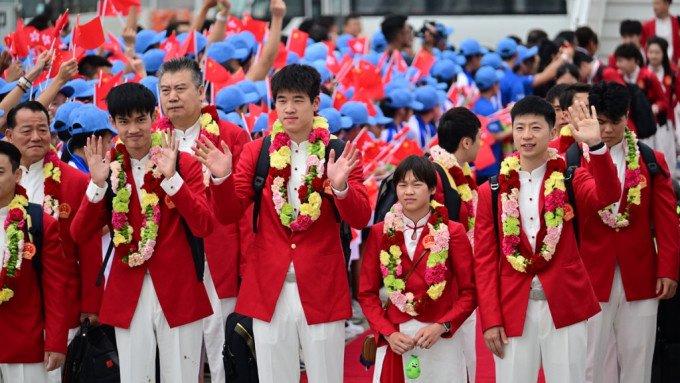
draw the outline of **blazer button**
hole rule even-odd
[[[296,249],[296,244],[294,243],[290,245],[291,249]]]

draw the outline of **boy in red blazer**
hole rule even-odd
[[[584,382],[586,363],[586,320],[599,312],[599,307],[585,268],[579,256],[572,220],[573,212],[565,187],[566,164],[555,149],[549,149],[549,143],[557,134],[554,109],[546,100],[533,96],[529,96],[516,103],[511,112],[513,124],[513,139],[519,153],[504,159],[497,184],[498,198],[493,200],[489,182],[480,188],[475,233],[475,273],[480,315],[486,344],[495,355],[496,378],[500,382],[534,382],[542,365],[547,381]],[[620,192],[615,170],[606,148],[601,140],[599,126],[594,108],[590,111],[581,101],[569,108],[573,136],[590,147],[591,172],[576,169],[573,180],[576,202],[590,209],[600,209],[617,200]]]
[[[655,17],[646,21],[642,25],[642,34],[640,38],[641,44],[645,47],[649,38],[656,36],[666,39],[669,44],[667,51],[668,55],[671,59],[673,64],[677,64],[680,57],[680,35],[679,22],[677,16],[670,14],[670,6],[673,0],[653,0],[652,3]]]
[[[320,74],[311,66],[292,64],[274,74],[271,83],[278,118],[272,128],[269,162],[270,170],[261,195],[258,228],[248,253],[242,282],[237,300],[236,312],[252,317],[257,357],[259,380],[264,383],[297,383],[299,379],[299,350],[301,346],[305,359],[306,371],[310,381],[337,383],[343,380],[344,334],[344,320],[351,316],[350,297],[339,233],[339,218],[358,230],[367,224],[371,214],[367,193],[363,183],[359,153],[349,142],[340,156],[328,147],[330,138],[326,119],[314,116],[319,104]],[[217,179],[212,187],[217,217],[226,223],[237,221],[254,199],[253,178],[264,139],[259,139],[245,145],[235,172],[231,175],[232,163],[230,149],[223,144],[224,153],[207,140],[200,142],[196,153]]]
[[[380,346],[378,352],[373,380],[388,383],[403,383],[405,366],[415,357],[419,360],[421,374],[417,378],[423,381],[435,383],[452,382],[467,383],[466,367],[461,342],[452,338],[476,307],[472,250],[463,225],[448,219],[446,208],[434,199],[438,175],[431,161],[418,156],[410,156],[401,162],[394,174],[398,200],[382,222],[372,226],[363,257],[358,299]],[[380,299],[380,290],[384,285],[387,289],[389,302],[384,306]]]
[[[0,337],[3,341],[3,346],[0,350],[0,382],[23,383],[44,383],[48,381],[47,372],[61,367],[65,358],[68,327],[66,289],[70,269],[61,247],[58,223],[50,216],[43,212],[42,237],[42,251],[38,254],[34,239],[29,233],[33,228],[26,224],[28,217],[28,200],[25,190],[18,184],[22,173],[19,167],[21,154],[13,144],[0,141],[0,223],[0,251],[4,259],[0,266],[0,324]],[[38,274],[34,257],[39,257],[41,268]],[[11,234],[18,233],[18,237]]]
[[[150,133],[155,114],[155,97],[141,84],[127,83],[113,88],[107,97],[108,108],[121,139],[111,151],[107,151],[100,139],[90,138],[85,149],[91,179],[80,209],[71,228],[74,238],[80,240],[99,233],[102,226],[110,224],[115,251],[110,273],[103,296],[100,317],[102,323],[114,326],[120,362],[121,382],[153,381],[155,376],[155,349],[159,348],[161,376],[164,382],[194,382],[198,377],[202,339],[202,319],[211,314],[210,304],[203,284],[194,271],[196,267],[189,244],[186,230],[201,238],[211,234],[213,218],[208,205],[200,164],[188,154],[179,153],[175,137],[161,132]]]
[[[593,370],[589,381],[596,382],[618,381],[625,382],[650,382],[652,360],[655,341],[658,300],[672,298],[677,287],[680,247],[680,228],[670,223],[676,220],[675,210],[676,202],[669,175],[669,170],[661,153],[653,152],[660,169],[656,176],[651,175],[641,155],[635,135],[626,128],[626,118],[630,97],[625,87],[615,83],[602,83],[594,86],[589,95],[590,102],[598,111],[602,138],[609,149],[618,174],[617,178],[623,186],[621,200],[601,210],[585,212],[579,215],[580,250],[602,310],[600,314],[588,321],[589,341],[589,370]],[[619,368],[602,368],[606,351],[613,346]],[[619,369],[621,380],[617,374],[610,376]],[[586,168],[591,166],[583,161]]]

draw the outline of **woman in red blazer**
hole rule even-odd
[[[405,377],[430,382],[467,382],[466,368],[460,343],[453,341],[452,336],[473,311],[476,306],[472,261],[472,250],[464,228],[461,224],[448,220],[445,207],[432,199],[437,183],[437,175],[432,163],[422,157],[410,156],[399,165],[394,174],[398,200],[382,222],[372,227],[362,260],[359,301],[380,346],[377,359],[383,362],[375,367],[375,376],[380,378],[380,382],[403,383]],[[384,306],[380,299],[380,288],[387,288],[388,302]],[[418,361],[419,369],[414,369],[413,362]]]

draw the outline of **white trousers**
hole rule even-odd
[[[477,330],[476,325],[477,325],[476,316],[477,314],[476,309],[464,322],[454,335],[454,339],[461,344],[464,361],[467,371],[467,375],[470,382],[476,382],[476,334]]]
[[[0,383],[43,383],[48,381],[47,372],[43,363],[14,363],[12,364],[0,364]]]
[[[153,286],[151,277],[148,273],[144,278],[140,297],[129,329],[115,327],[115,333],[120,363],[121,383],[156,382],[155,374],[156,346],[158,346],[160,363],[161,379],[164,383],[183,383],[198,382],[202,335],[202,324],[201,320],[173,328],[170,328],[164,315]]]
[[[421,373],[417,379],[405,379],[409,382],[438,383],[467,383],[466,368],[462,349],[461,342],[456,340],[457,333],[451,338],[441,338],[429,349],[415,348],[407,352],[402,355],[402,362],[404,365],[408,362],[412,355],[417,355],[420,363]],[[413,319],[399,325],[399,331],[405,335],[413,337],[422,328],[432,323],[424,323]],[[384,359],[388,345],[377,348],[376,356],[376,363],[374,367],[373,383],[379,383]]]
[[[586,357],[586,325],[584,321],[559,329],[555,328],[546,300],[529,300],[523,332],[522,336],[509,338],[509,344],[504,346],[504,355],[502,359],[494,355],[496,381],[502,383],[524,383],[537,381],[539,369],[542,365],[547,383],[582,383],[585,379]]]
[[[307,324],[299,295],[297,284],[293,282],[285,282],[277,302],[271,322],[265,322],[257,319],[253,319],[253,329],[255,341],[259,380],[262,383],[300,383],[300,347],[304,357],[307,377],[310,383],[341,383],[343,379],[344,351],[344,320],[312,325]]]
[[[592,373],[592,383],[647,383],[651,381],[651,371],[656,331],[658,299],[651,299],[628,302],[625,296],[619,268],[616,268],[609,302],[600,303],[602,310],[599,314],[588,320],[588,366]]]
[[[233,312],[236,304],[236,298],[230,298],[220,299],[218,295],[209,269],[207,261],[205,264],[204,283],[213,311],[212,315],[202,320],[203,334],[203,340],[210,371],[211,383],[225,383],[226,379],[222,353],[225,339],[225,328],[227,316]]]

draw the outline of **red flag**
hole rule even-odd
[[[281,43],[280,42],[277,54],[277,55],[274,61],[273,66],[275,69],[279,69],[283,68],[286,64],[287,63],[288,51],[286,48],[285,44]]]
[[[288,38],[286,47],[290,52],[294,52],[301,57],[303,57],[306,49],[308,36],[306,32],[301,31],[297,29],[293,29],[290,36]]]
[[[72,43],[76,46],[86,50],[95,49],[99,47],[105,43],[105,37],[100,17],[99,16],[86,23],[81,25],[77,25],[76,29],[75,29]]]
[[[249,107],[249,114],[254,116],[256,118],[264,112],[265,108],[262,106],[258,104],[250,104]]]
[[[493,135],[489,133],[485,128],[481,132],[481,136],[482,142],[478,151],[477,156],[474,162],[476,169],[482,169],[491,165],[495,162],[495,157],[491,148],[491,146],[495,141]]]
[[[384,98],[384,85],[379,72],[375,66],[369,62],[361,59],[358,66],[352,71],[352,78],[354,86],[356,90],[356,94],[360,94],[368,100],[379,100]]]
[[[196,52],[195,30],[191,30],[188,34],[187,38],[184,42],[180,47],[179,52],[180,57],[185,56],[188,54],[196,54]]]
[[[208,57],[206,59],[205,76],[205,80],[213,83],[220,83],[229,82],[231,75],[227,69],[218,62]]]
[[[401,52],[395,49],[392,54],[391,59],[393,64],[400,73],[405,73],[408,69],[408,65],[406,61],[405,61]]]
[[[17,58],[21,58],[26,57],[29,53],[30,48],[29,43],[24,26],[23,21],[20,17],[17,21],[16,29],[14,33],[13,33],[8,36],[11,40],[11,44],[10,52],[13,56]]]
[[[105,74],[100,72],[100,76],[99,81],[95,86],[95,92],[96,98],[94,101],[96,106],[103,110],[107,110],[106,98],[111,89],[116,86],[119,85],[123,75],[123,72],[119,72],[117,75]]]
[[[428,51],[422,48],[415,57],[412,63],[412,67],[419,69],[420,75],[416,78],[418,79],[429,74],[430,70],[433,65],[435,61],[435,57]]]
[[[231,15],[227,18],[226,29],[227,34],[233,33],[237,33],[243,30],[243,23],[238,17]]]
[[[255,37],[257,42],[262,42],[267,31],[268,27],[268,23],[264,21],[253,18],[249,16],[243,16],[243,30],[250,31]]]
[[[351,50],[356,54],[363,55],[361,54],[366,54],[368,51],[368,42],[367,37],[360,37],[356,38],[353,38],[349,40],[348,44]]]
[[[53,35],[55,39],[59,38],[62,31],[67,24],[68,24],[69,20],[68,16],[69,16],[68,10],[67,10],[62,14],[61,14],[55,22],[53,31]]]
[[[332,104],[335,109],[339,110],[348,100],[344,93],[338,90],[337,89],[334,93],[333,98],[333,102]]]
[[[237,72],[233,73],[227,82],[227,85],[235,84],[241,81],[245,80],[245,74],[242,68],[239,68]]]
[[[423,153],[419,146],[417,142],[409,139],[405,139],[399,144],[391,154],[389,161],[392,164],[396,166],[397,165],[408,156],[413,155],[422,156]]]
[[[135,7],[141,7],[140,1],[136,0],[100,0],[98,4],[98,16],[126,16],[129,14],[130,8]]]
[[[182,55],[180,51],[181,47],[181,43],[177,40],[174,30],[169,37],[165,41],[160,44],[160,49],[166,50],[166,55],[164,59],[164,63],[168,61],[175,58],[182,57]]]
[[[364,103],[366,105],[369,115],[373,117],[377,114],[376,108],[371,99],[363,92],[358,91],[354,93],[353,101],[356,101]]]
[[[49,78],[55,77],[58,73],[61,66],[64,62],[69,60],[72,56],[72,52],[68,51],[60,50],[56,50],[54,56],[49,72],[47,76]],[[80,58],[79,56],[76,56],[76,60]],[[81,53],[84,53],[84,51],[80,50]]]

